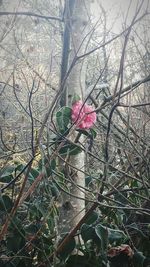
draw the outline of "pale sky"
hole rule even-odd
[[[95,14],[95,19],[96,17],[98,18],[100,14],[100,8],[98,7],[100,3],[101,3],[104,9],[106,10],[107,14],[107,26],[110,27],[111,27],[113,23],[114,23],[113,29],[114,32],[116,33],[120,32],[120,31],[122,27],[122,22],[124,22],[128,9],[129,9],[128,15],[127,18],[127,24],[129,24],[135,14],[137,6],[137,4],[141,3],[142,0],[94,0],[91,9],[92,7],[93,14]],[[140,14],[142,14],[146,8],[148,3],[150,3],[150,1],[148,0],[143,0],[143,5]],[[114,21],[115,21],[116,21],[115,24]]]

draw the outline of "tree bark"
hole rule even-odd
[[[85,213],[85,200],[84,202],[85,194],[84,189],[85,185],[84,164],[84,152],[82,152],[77,155],[69,157],[69,164],[73,166],[72,168],[67,168],[67,178],[70,178],[70,193],[77,197],[68,196],[67,194],[63,194],[63,202],[62,207],[60,210],[60,224],[63,224],[63,232],[67,232],[76,225]],[[69,65],[71,65],[75,57],[79,54],[84,54],[87,44],[87,38],[85,38],[88,32],[88,20],[87,7],[89,11],[89,1],[85,0],[68,0],[68,6],[74,9],[67,13],[66,23],[67,32],[69,28],[68,44],[70,38],[70,46]],[[84,99],[85,91],[86,64],[86,60],[84,59],[75,64],[72,69],[68,77],[66,84],[67,90],[65,90],[65,94],[60,102],[61,103],[65,103],[71,106],[72,104],[72,99],[75,94],[79,96],[82,100]],[[74,141],[76,137],[76,132],[70,137]],[[81,136],[79,141],[82,143],[84,142],[84,138]],[[65,97],[68,101],[64,102]],[[76,169],[80,170],[82,171],[76,171]],[[62,46],[65,47],[65,44]],[[64,38],[64,42],[66,41]],[[61,79],[62,81],[62,74]]]

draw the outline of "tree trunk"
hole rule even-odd
[[[67,168],[67,178],[70,178],[70,193],[77,197],[68,196],[67,194],[63,194],[63,202],[62,207],[60,210],[60,223],[64,227],[62,228],[63,232],[67,232],[73,227],[74,227],[84,214],[85,212],[85,200],[84,202],[85,194],[84,189],[85,185],[84,164],[84,152],[82,152],[77,155],[69,157],[69,163],[72,167]],[[70,38],[70,46],[69,65],[71,65],[73,60],[76,56],[85,52],[86,47],[87,43],[87,39],[84,39],[88,32],[88,20],[87,7],[89,11],[89,1],[81,0],[68,0],[68,7],[73,7],[73,10],[70,10],[70,12],[67,12],[67,16],[66,20],[67,22],[66,26],[69,31],[68,42],[65,38],[64,41],[68,43]],[[65,94],[62,99],[64,102],[65,96],[67,100],[66,102],[70,107],[72,104],[72,98],[76,93],[83,101],[85,93],[85,87],[86,65],[86,60],[83,59],[82,61],[76,63],[73,67],[68,77],[66,84],[67,90],[65,90]],[[74,133],[71,138],[74,141],[77,135]],[[81,136],[79,141],[83,144],[84,138]],[[63,80],[61,74],[61,82]],[[76,171],[76,169],[80,170],[82,171]],[[63,46],[65,49],[65,44]],[[59,102],[62,103],[62,101]]]

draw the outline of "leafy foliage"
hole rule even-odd
[[[56,119],[59,131],[59,132],[63,134],[68,128],[69,127],[67,127],[70,121],[71,115],[71,108],[64,106],[66,107],[62,107],[56,114]]]
[[[7,267],[14,266],[18,267],[25,266],[48,266],[49,262],[53,262],[55,247],[55,243],[57,238],[56,223],[59,213],[58,202],[62,190],[69,193],[69,188],[66,183],[66,171],[59,172],[58,163],[58,157],[52,158],[49,150],[42,153],[38,161],[31,167],[29,173],[24,163],[16,162],[4,167],[1,171],[0,183],[3,185],[0,200],[0,214],[2,225],[5,225],[5,219],[10,216],[16,201],[17,192],[19,192],[24,176],[28,175],[29,186],[32,186],[42,173],[42,178],[41,182],[34,190],[34,195],[28,195],[23,204],[17,210],[15,214],[11,217],[7,235],[1,242],[1,250],[3,253],[0,259],[0,264]],[[76,237],[80,240],[82,237],[82,242],[77,242],[74,235],[63,247],[62,251],[57,255],[56,266],[76,267],[83,266],[87,267],[98,266],[105,267],[109,263],[111,267],[123,266],[142,267],[148,266],[150,253],[149,224],[146,225],[148,234],[145,234],[139,223],[132,220],[133,212],[124,208],[131,200],[138,204],[139,198],[130,193],[127,198],[126,190],[122,192],[116,191],[113,199],[108,201],[109,205],[113,205],[113,200],[116,201],[116,211],[108,205],[105,207],[97,205],[96,209],[92,211],[83,223]],[[51,153],[57,148],[59,156],[66,156],[75,155],[83,151],[80,145],[69,141],[66,137],[69,132],[71,109],[67,107],[64,107],[56,113],[57,128],[60,134],[52,138]],[[94,129],[86,130],[77,129],[78,136],[83,135],[87,138],[94,140],[98,134]],[[90,190],[96,183],[98,187],[101,183],[99,179],[94,180],[92,175],[86,177],[86,185]],[[137,187],[138,185],[131,180],[126,182],[125,186]],[[60,237],[60,244],[63,240],[68,233]],[[71,255],[75,248],[78,253],[75,255]],[[103,173],[101,173],[99,178],[103,179]],[[110,171],[111,177],[115,174]]]

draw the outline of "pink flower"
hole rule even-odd
[[[96,121],[96,112],[94,112],[94,110],[92,106],[85,104],[83,106],[83,102],[80,100],[73,104],[72,108],[72,112],[71,117],[73,122],[81,129],[87,129],[91,128]]]
[[[127,255],[128,257],[132,257],[134,253],[130,246],[125,244],[123,244],[120,246],[110,248],[108,252],[108,256],[111,257],[111,258],[116,256],[122,253]]]

